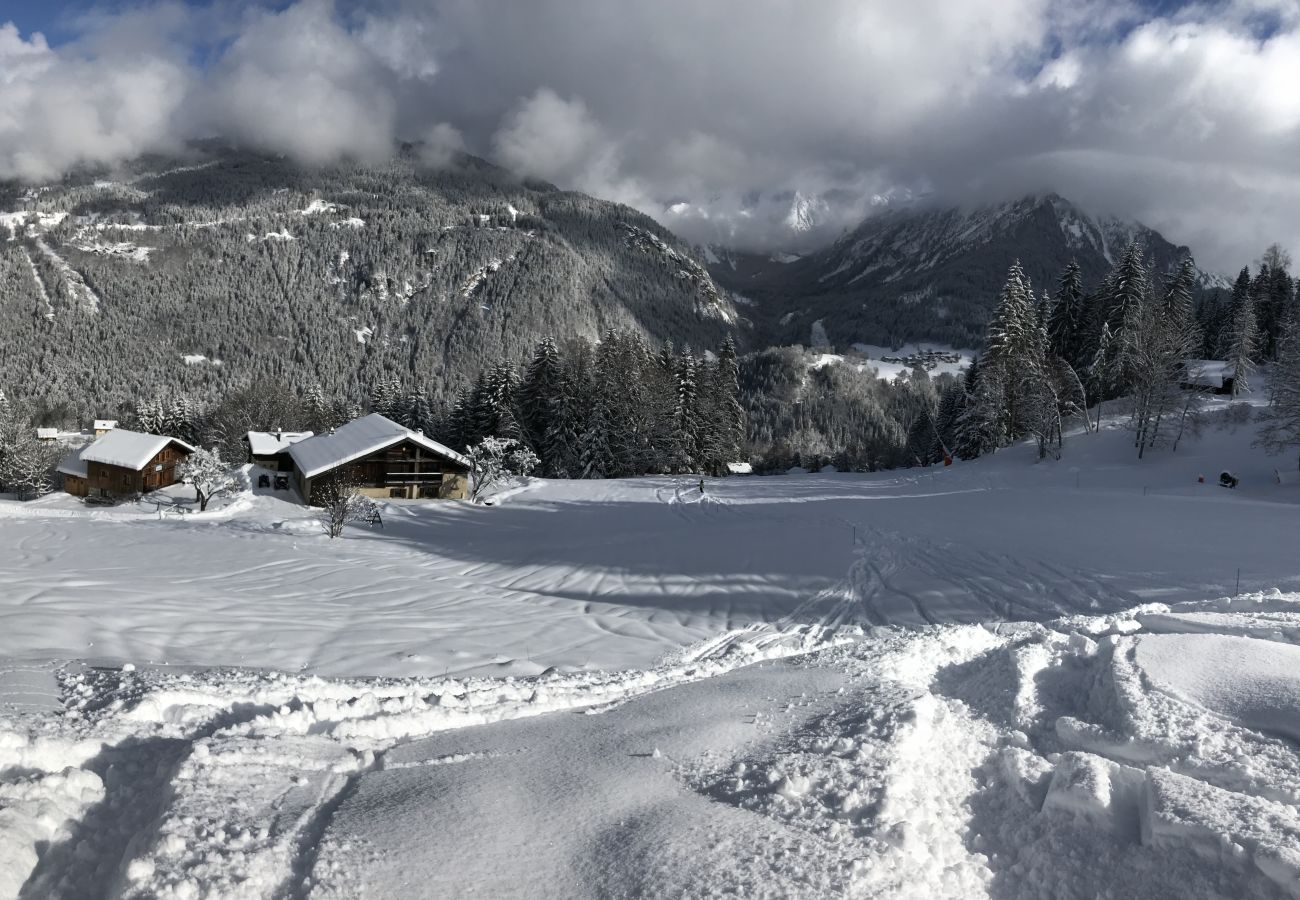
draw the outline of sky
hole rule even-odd
[[[213,137],[323,165],[338,159],[382,160],[399,140],[422,140],[435,163],[467,150],[513,170],[640,208],[688,239],[760,250],[806,250],[907,197],[970,205],[1054,190],[1096,213],[1138,219],[1194,250],[1201,267],[1234,272],[1273,242],[1300,249],[1300,0],[1221,0],[1209,4],[1156,0],[817,0],[528,0],[319,0],[62,3],[52,0],[0,0],[0,177],[40,182],[84,163],[109,165],[147,151],[168,152],[195,138]]]

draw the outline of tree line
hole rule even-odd
[[[1267,250],[1254,277],[1244,268],[1227,298],[1217,291],[1195,301],[1196,268],[1188,257],[1172,272],[1158,274],[1137,243],[1128,246],[1107,276],[1092,291],[1085,291],[1077,264],[1063,270],[1053,291],[1037,295],[1017,262],[1011,268],[986,333],[983,355],[961,381],[944,390],[935,414],[929,463],[948,453],[971,459],[1029,437],[1036,441],[1040,456],[1060,456],[1067,420],[1076,419],[1086,428],[1100,428],[1105,402],[1126,397],[1130,408],[1127,421],[1139,458],[1154,447],[1178,447],[1204,395],[1191,361],[1221,359],[1234,396],[1246,390],[1257,363],[1277,361],[1296,325],[1296,293],[1286,254],[1275,245]],[[1096,408],[1095,422],[1084,412]]]

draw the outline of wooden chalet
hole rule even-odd
[[[1227,361],[1209,360],[1184,360],[1183,365],[1183,373],[1182,387],[1187,390],[1196,390],[1223,395],[1233,393],[1235,374],[1233,365]]]
[[[465,499],[469,494],[470,460],[447,447],[378,414],[372,414],[342,426],[335,430],[293,443],[289,448],[299,492],[310,504],[315,501],[314,491],[327,479],[335,476],[345,478],[359,487],[361,493],[372,498],[395,499]]]
[[[247,462],[272,471],[292,472],[294,468],[289,449],[294,443],[313,437],[313,431],[291,432],[278,430],[271,432],[249,431],[243,439],[248,451]]]
[[[57,469],[63,476],[64,491],[73,495],[112,498],[127,497],[150,492],[179,482],[178,465],[196,449],[177,438],[135,432],[115,428],[65,459]]]

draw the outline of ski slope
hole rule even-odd
[[[388,504],[383,528],[328,541],[299,507],[269,492],[246,492],[208,513],[160,516],[149,506],[90,511],[63,497],[0,507],[0,881],[0,897],[599,897],[618,896],[925,897],[1300,897],[1300,564],[1300,483],[1275,484],[1273,460],[1250,448],[1253,427],[1225,422],[1196,441],[1138,462],[1121,429],[1073,438],[1062,461],[1035,463],[1027,446],[945,469],[710,480],[658,478],[605,482],[530,482],[498,495],[494,506]],[[1214,484],[1223,467],[1242,480],[1233,492]]]

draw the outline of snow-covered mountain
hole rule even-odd
[[[822,197],[806,195],[802,192],[796,191],[792,200],[789,211],[784,220],[786,227],[796,234],[806,234],[821,226],[830,206]]]
[[[485,362],[524,357],[539,337],[597,336],[608,328],[636,330],[652,340],[716,348],[737,322],[736,310],[691,248],[659,224],[630,208],[517,177],[470,155],[440,166],[426,165],[415,147],[383,165],[312,169],[266,155],[203,146],[185,158],[143,158],[113,171],[79,171],[53,185],[31,186],[0,182],[0,324],[9,339],[0,358],[0,390],[36,403],[69,404],[84,417],[155,392],[160,384],[205,394],[264,375],[342,395],[390,374],[436,391],[473,378]],[[223,360],[223,366],[177,366],[189,356]]]
[[[1097,284],[1129,241],[1141,242],[1162,271],[1190,252],[1143,224],[1092,215],[1060,195],[1048,194],[970,208],[939,207],[909,198],[890,198],[878,205],[883,209],[825,249],[788,264],[740,267],[714,266],[715,276],[769,312],[767,338],[777,343],[805,340],[811,323],[821,319],[835,345],[863,342],[890,344],[915,339],[939,340],[955,346],[977,346],[993,300],[1010,264],[1018,258],[1037,289],[1049,288],[1066,264],[1077,259],[1088,285]],[[1208,286],[1221,286],[1220,277],[1206,273],[1201,280]]]

